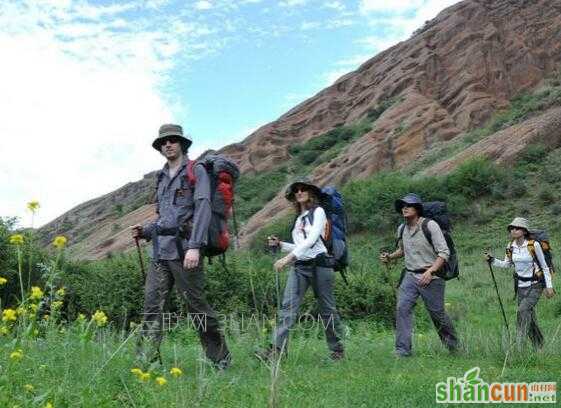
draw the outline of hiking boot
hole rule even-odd
[[[341,351],[333,351],[330,355],[330,359],[333,361],[337,361],[341,360],[345,358],[345,355],[344,350],[339,350]]]
[[[281,355],[281,349],[274,347],[271,345],[267,347],[259,349],[254,353],[255,357],[264,362],[269,362],[277,358]]]

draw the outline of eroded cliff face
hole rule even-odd
[[[402,168],[439,144],[453,139],[465,132],[482,125],[498,110],[505,107],[515,94],[535,88],[561,64],[561,0],[466,0],[443,11],[409,39],[379,54],[316,95],[292,109],[277,120],[262,127],[241,142],[224,147],[220,152],[236,159],[243,173],[248,174],[271,170],[291,159],[287,147],[305,142],[342,124],[351,124],[365,117],[370,110],[392,99],[397,101],[379,117],[371,131],[349,145],[334,159],[316,168],[311,175],[316,183],[341,185],[352,179],[366,177],[382,169]],[[512,141],[517,145],[525,145],[547,129],[556,129],[559,112],[554,109],[525,124],[498,132],[457,156],[433,167],[429,172],[447,171],[467,158],[483,153],[502,161],[509,160],[514,152]],[[242,243],[247,242],[263,224],[280,215],[286,206],[281,192],[247,222],[242,231]],[[102,242],[87,238],[92,243],[81,243],[80,257],[99,258],[109,251],[121,250],[131,245],[130,239],[121,239],[118,230],[111,244],[101,248]],[[153,214],[148,206],[138,213],[140,218]],[[559,143],[560,136],[554,132],[550,143]],[[84,211],[79,207],[63,216],[71,219],[73,211]],[[51,231],[60,219],[43,228]],[[114,218],[107,222],[123,224]],[[143,190],[149,184],[143,179]]]

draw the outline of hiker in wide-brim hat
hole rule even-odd
[[[531,237],[530,223],[526,218],[516,217],[507,227],[511,239],[507,246],[504,260],[500,260],[485,252],[484,257],[493,267],[506,268],[514,267],[514,289],[518,304],[517,319],[517,342],[520,347],[528,336],[534,347],[539,348],[543,347],[544,341],[543,335],[538,325],[535,308],[543,292],[548,299],[555,295],[550,268],[546,261],[541,243]]]
[[[401,257],[405,257],[405,266],[400,279],[396,313],[396,327],[395,356],[400,357],[406,357],[412,355],[412,315],[417,299],[421,297],[437,331],[443,345],[453,352],[458,349],[458,338],[453,324],[445,309],[445,280],[436,275],[449,258],[451,252],[443,233],[438,223],[434,220],[423,217],[423,202],[420,196],[414,193],[410,193],[395,201],[394,208],[403,217],[404,221],[397,229],[397,236],[398,248],[392,253],[383,252],[380,256],[380,260],[385,263]],[[427,232],[432,239],[430,243],[422,226],[426,226]]]
[[[188,150],[191,144],[190,136],[184,134],[181,126],[176,124],[164,124],[159,129],[157,138],[152,142],[152,146],[166,159],[166,163],[156,176],[156,189],[155,209],[158,216],[156,220],[132,227],[132,235],[134,239],[145,239],[153,242],[151,267],[147,274],[145,284],[143,320],[141,328],[141,336],[137,353],[141,366],[161,362],[160,345],[163,335],[164,309],[174,284],[182,298],[188,315],[205,316],[204,324],[197,327],[199,338],[208,359],[219,369],[224,369],[229,365],[231,358],[218,316],[206,299],[203,252],[208,242],[210,221],[212,217],[211,200],[211,180],[203,163],[189,161]]]
[[[182,127],[180,125],[172,124],[164,124],[159,128],[158,137],[153,141],[152,146],[155,149],[161,152],[162,146],[168,141],[175,141],[180,143],[182,147],[183,154],[186,154],[188,150],[192,143],[191,137],[187,134],[184,135]]]
[[[413,193],[409,193],[402,198],[397,200],[396,199],[394,206],[396,211],[401,215],[403,207],[409,206],[415,208],[419,217],[423,215],[423,207],[421,198],[417,194]]]
[[[340,316],[337,310],[333,291],[334,277],[334,268],[333,257],[329,254],[324,241],[327,223],[327,216],[325,210],[319,204],[322,193],[320,188],[309,179],[304,177],[296,179],[286,189],[285,196],[293,205],[297,216],[294,222],[291,234],[293,243],[280,241],[276,236],[268,236],[268,247],[273,248],[279,248],[288,254],[275,262],[274,267],[277,273],[281,272],[288,264],[293,266],[290,270],[284,293],[281,309],[278,314],[278,322],[273,333],[272,344],[256,353],[257,357],[263,360],[267,360],[281,352],[285,352],[290,330],[297,321],[299,309],[307,289],[312,286],[319,308],[319,318],[323,324],[331,360],[341,360],[344,356]]]
[[[293,203],[295,201],[295,197],[296,191],[299,187],[307,188],[318,200],[321,195],[321,189],[317,186],[307,177],[299,177],[292,182],[287,188],[285,192],[285,198]]]
[[[507,230],[511,233],[511,230],[516,228],[525,230],[525,233],[528,234],[530,230],[529,223],[527,219],[520,217],[515,217],[513,221],[507,226]]]

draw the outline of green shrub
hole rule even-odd
[[[483,195],[490,194],[493,190],[494,185],[501,183],[502,177],[501,172],[496,165],[492,164],[488,159],[481,158],[477,158],[466,162],[461,165],[447,177],[446,184],[448,192],[462,196],[467,199],[473,199]]]
[[[254,175],[242,175],[239,180],[236,186],[236,201],[234,205],[238,221],[243,222],[265,206],[266,203],[276,196],[279,190],[287,184],[289,176],[285,166],[275,170]]]

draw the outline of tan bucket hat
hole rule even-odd
[[[508,231],[509,230],[514,227],[518,228],[522,228],[529,232],[530,231],[529,224],[528,220],[524,218],[520,217],[516,217],[507,227]]]

